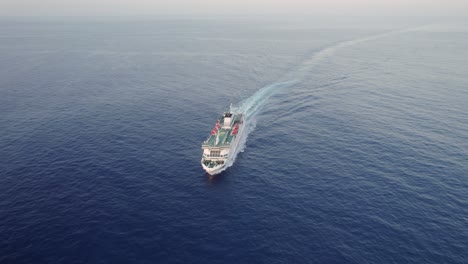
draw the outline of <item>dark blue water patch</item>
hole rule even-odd
[[[466,263],[467,219],[468,126],[465,60],[467,54],[465,33],[444,26],[388,36],[342,47],[338,43],[389,31],[388,24],[365,27],[302,21],[294,23],[220,20],[161,20],[115,21],[103,19],[82,21],[1,22],[0,73],[0,250],[0,263],[431,263]],[[240,105],[263,87],[276,87],[255,101],[263,104],[251,115],[256,125],[234,165],[221,174],[211,178],[200,168],[201,142],[205,139],[218,115],[231,103]],[[319,61],[315,56],[325,48],[331,48]],[[287,76],[293,83],[280,85]]]

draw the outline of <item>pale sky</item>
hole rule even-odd
[[[468,16],[468,0],[344,0],[222,0],[92,0],[0,0],[0,16],[88,16],[155,15],[188,14],[199,15],[246,14],[272,14],[279,13],[283,14],[340,15],[413,15],[421,16],[428,15],[459,15]]]

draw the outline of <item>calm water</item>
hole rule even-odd
[[[340,19],[279,21],[226,19],[186,20],[145,19],[138,20],[94,19],[80,20],[2,19],[0,27],[0,263],[438,263],[468,263],[468,24],[460,21],[429,23],[422,21],[375,22]],[[252,127],[246,145],[233,166],[211,180],[200,167],[201,143],[209,133],[217,116],[231,103],[247,112]]]

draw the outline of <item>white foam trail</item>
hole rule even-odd
[[[314,66],[324,59],[334,54],[337,50],[364,42],[390,36],[395,34],[399,34],[420,29],[424,27],[419,27],[417,28],[413,28],[394,31],[379,34],[357,39],[345,41],[339,43],[323,49],[316,53],[311,57],[302,62],[296,69],[284,75],[280,80],[285,80],[283,81],[279,81],[262,88],[246,99],[241,102],[239,106],[232,107],[231,111],[238,113],[242,113],[244,116],[244,130],[241,135],[241,139],[235,152],[230,160],[220,172],[225,170],[229,167],[233,165],[239,152],[243,152],[245,148],[248,135],[255,129],[256,123],[256,116],[267,101],[277,90],[291,86],[303,79],[310,70]]]
[[[264,87],[259,90],[251,96],[243,101],[241,103],[239,106],[232,107],[232,111],[245,114],[245,119],[248,119],[253,116],[257,114],[260,109],[266,102],[276,91],[276,90],[290,86],[297,81],[290,80],[292,81],[278,82],[274,83],[270,85]]]
[[[256,116],[261,109],[271,96],[279,89],[285,88],[293,85],[297,81],[288,81],[284,82],[277,82],[270,85],[264,87],[259,90],[254,94],[248,98],[242,101],[240,105],[231,107],[231,111],[237,113],[242,113],[244,116],[244,127],[242,133],[241,132],[237,149],[231,154],[233,159],[229,159],[223,169],[218,172],[221,172],[233,165],[239,152],[243,152],[245,148],[248,135],[255,129],[256,123]]]
[[[325,48],[319,51],[312,56],[301,63],[299,67],[285,75],[286,79],[295,78],[293,79],[301,80],[309,73],[312,68],[328,57],[332,56],[335,52],[339,50],[347,47],[354,46],[361,43],[369,41],[387,37],[412,31],[420,30],[425,28],[428,26],[417,27],[397,30],[387,32],[373,35],[356,39],[344,41],[331,46]]]

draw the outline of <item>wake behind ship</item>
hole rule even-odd
[[[243,115],[241,114],[229,112],[225,112],[221,118],[217,120],[216,124],[208,138],[202,143],[203,155],[201,162],[202,166],[209,175],[214,175],[222,171],[227,165],[232,163],[238,150],[240,140],[242,136],[243,128],[244,124]]]

